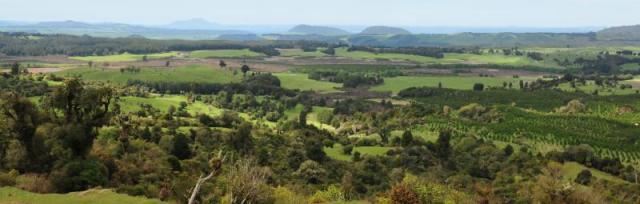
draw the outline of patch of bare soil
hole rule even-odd
[[[27,68],[28,72],[31,73],[49,73],[58,72],[64,70],[61,68]]]
[[[414,66],[418,65],[414,62],[406,61],[376,60],[362,60],[349,58],[337,57],[327,57],[315,58],[293,57],[271,57],[264,60],[270,62],[275,62],[293,65],[313,65],[336,64],[351,64],[374,65],[389,65],[410,66]]]
[[[70,64],[86,64],[86,62],[79,61],[70,59],[67,56],[63,55],[49,55],[45,56],[0,56],[0,61],[34,61],[48,63]]]
[[[228,69],[239,69],[243,65],[248,65],[253,71],[266,72],[284,72],[293,67],[285,64],[279,64],[271,62],[267,62],[260,60],[252,60],[230,59],[222,59],[226,64]],[[99,66],[111,69],[115,69],[124,68],[130,66],[142,67],[161,68],[165,68],[167,60],[150,60],[146,62],[139,61],[133,62],[116,62],[99,64]],[[169,67],[179,67],[193,65],[198,65],[208,67],[216,68],[220,68],[219,63],[221,59],[175,59],[170,61]]]

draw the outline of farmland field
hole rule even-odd
[[[513,87],[516,88],[520,80],[528,81],[529,80],[536,80],[533,78],[523,78],[501,77],[476,77],[468,76],[470,77],[460,76],[398,76],[400,77],[386,78],[385,77],[384,84],[372,87],[370,91],[391,92],[395,94],[404,89],[412,87],[437,87],[440,82],[444,88],[463,90],[472,90],[474,83],[481,83],[485,85],[485,88],[492,87],[502,87],[504,82],[508,83],[512,83]]]
[[[194,51],[189,54],[190,57],[195,58],[247,58],[251,58],[264,57],[265,55],[261,53],[257,53],[249,50],[247,49],[243,49],[245,50],[204,50]]]
[[[341,84],[336,83],[326,82],[309,79],[308,78],[307,74],[295,73],[277,73],[273,74],[279,78],[283,87],[290,89],[309,90],[322,92],[326,93],[339,91],[335,88],[340,88]]]
[[[94,56],[71,57],[69,58],[71,59],[84,61],[103,62],[125,62],[138,61],[142,61],[144,56],[146,56],[150,59],[161,59],[166,58],[177,57],[181,55],[179,52],[168,52],[164,53],[144,54],[135,54],[125,53],[116,55]]]
[[[242,74],[235,75],[230,71],[196,65],[192,65],[188,66],[175,68],[142,68],[139,73],[123,72],[118,69],[109,69],[89,68],[71,69],[60,72],[59,75],[70,76],[80,75],[82,79],[94,81],[108,81],[120,84],[124,84],[129,80],[156,81],[164,81],[169,80],[179,82],[212,83],[225,83],[238,82],[242,79]]]

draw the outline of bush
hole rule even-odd
[[[571,100],[571,101],[567,103],[567,105],[556,109],[556,113],[573,114],[583,113],[587,112],[587,107],[579,100]]]
[[[30,192],[41,193],[50,193],[54,191],[54,189],[53,185],[47,175],[43,174],[29,174],[25,175],[22,175],[17,181],[16,187]]]
[[[9,186],[15,186],[16,184],[16,179],[18,175],[18,172],[14,170],[11,171],[7,173],[0,173],[0,187]]]
[[[101,163],[94,160],[78,160],[67,163],[62,169],[55,173],[54,172],[53,182],[58,192],[65,192],[80,191],[95,187],[107,185],[108,181],[108,169]]]
[[[327,203],[344,201],[346,200],[343,192],[341,188],[335,185],[330,185],[326,190],[322,191],[317,191],[310,199],[309,203]]]
[[[353,150],[353,145],[349,145],[351,144],[347,145],[346,145],[342,147],[343,154],[350,155],[351,155],[351,154]]]
[[[585,169],[578,174],[575,180],[575,182],[580,184],[587,185],[591,182],[591,179],[592,175],[590,171]]]
[[[467,105],[460,108],[458,112],[459,116],[462,118],[478,122],[489,123],[494,122],[498,122],[500,121],[502,117],[498,111],[488,108],[476,103],[472,103],[472,104]]]
[[[391,190],[390,195],[392,203],[403,204],[421,204],[420,200],[418,196],[408,185],[404,184],[398,184],[394,186],[393,186]]]

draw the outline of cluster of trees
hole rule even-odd
[[[177,94],[189,93],[200,94],[215,94],[221,91],[225,91],[229,93],[249,93],[255,95],[289,96],[294,95],[293,91],[284,89],[280,87],[280,82],[278,78],[270,74],[253,73],[248,76],[240,83],[223,84],[209,83],[176,82],[166,81],[153,81],[131,80],[127,81],[127,86],[138,86],[147,87],[158,93]]]
[[[454,200],[460,203],[525,203],[600,202],[592,196],[606,194],[591,189],[613,189],[606,184],[591,178],[585,173],[576,178],[565,179],[552,161],[575,161],[609,172],[619,171],[619,175],[631,175],[634,169],[571,148],[560,155],[563,160],[556,160],[554,154],[539,156],[525,147],[500,147],[471,133],[442,129],[437,131],[437,140],[429,141],[413,132],[414,125],[424,123],[426,117],[442,114],[442,108],[415,103],[404,106],[393,106],[390,101],[343,100],[327,104],[332,108],[322,113],[315,112],[313,106],[321,103],[305,93],[295,92],[289,97],[268,96],[259,100],[250,92],[237,92],[230,88],[224,88],[215,95],[192,97],[228,110],[218,115],[188,114],[190,100],[164,111],[145,104],[136,113],[123,113],[117,100],[120,92],[106,86],[94,86],[75,79],[70,79],[47,95],[39,106],[16,94],[5,94],[0,101],[0,184],[7,180],[18,181],[7,172],[14,168],[21,176],[41,175],[31,187],[39,186],[41,192],[62,192],[77,191],[99,186],[116,189],[118,192],[185,203],[189,202],[210,203],[214,202],[237,203],[242,201],[254,203],[317,203],[367,199],[382,203],[406,202],[419,203],[440,203]],[[277,117],[274,129],[254,121],[248,121],[232,110],[250,113],[278,114],[299,104],[305,104],[298,118]],[[493,122],[494,109],[473,105],[459,110],[459,116],[483,122]],[[621,184],[620,189],[606,193],[610,202],[638,202],[638,197],[616,196],[637,193],[637,184]],[[247,75],[242,86],[278,87],[281,82],[269,74]],[[334,160],[323,151],[337,143],[341,144],[350,161]],[[309,124],[306,117],[312,113],[323,123],[336,123],[336,134]],[[374,156],[360,152],[359,147],[377,145],[388,148],[387,153]],[[347,136],[357,133],[378,133],[380,140],[371,142]],[[590,187],[585,189],[573,187],[569,180],[575,180]],[[393,130],[402,131],[400,136],[392,134]]]
[[[120,54],[125,53],[143,54],[173,51],[214,50],[223,49],[250,49],[255,52],[263,53],[269,56],[276,56],[280,54],[275,48],[290,48],[313,45],[316,46],[326,46],[326,43],[322,43],[306,41],[271,41],[249,42],[233,42],[227,41],[205,40],[192,41],[186,40],[156,40],[137,37],[117,38],[104,38],[85,36],[77,36],[57,34],[53,35],[22,33],[12,33],[0,32],[0,53],[12,56],[32,56],[55,55],[83,56]],[[33,41],[32,36],[39,37]]]
[[[377,48],[365,46],[350,46],[347,51],[351,52],[354,51],[362,51],[374,53],[394,53],[416,55],[429,57],[440,58],[444,58],[444,53],[478,53],[480,48],[454,48],[432,47],[410,47],[388,48]]]
[[[341,71],[314,71],[309,73],[308,78],[310,79],[322,81],[328,81],[338,83],[342,83],[344,88],[356,88],[360,86],[367,86],[376,85],[384,83],[384,79],[380,75],[376,75],[372,76],[366,73],[353,73]]]

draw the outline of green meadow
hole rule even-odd
[[[535,66],[553,68],[561,68],[554,63],[545,62],[541,62],[530,59],[525,56],[507,56],[500,54],[485,54],[481,55],[469,54],[446,53],[444,58],[439,59],[437,58],[415,55],[408,54],[388,53],[378,53],[380,54],[362,51],[358,51],[348,52],[346,48],[336,49],[336,56],[364,60],[382,60],[405,61],[416,62],[426,64],[493,64],[500,65],[523,66]]]
[[[226,50],[204,50],[194,51],[189,54],[190,57],[195,58],[251,58],[264,57],[265,55],[261,53],[254,52],[247,49],[239,50],[233,50],[230,49]]]
[[[83,79],[93,81],[108,81],[120,84],[124,84],[129,80],[158,81],[188,82],[203,83],[224,83],[239,82],[242,78],[241,74],[234,75],[232,71],[223,70],[221,69],[196,65],[189,65],[189,66],[173,68],[141,68],[140,72],[136,73],[128,72],[122,72],[118,69],[81,68],[77,69],[70,69],[60,72],[60,76],[79,76]]]
[[[327,55],[319,51],[309,52],[305,52],[301,49],[279,49],[280,54],[281,52],[280,56],[287,57],[322,57],[327,56]]]
[[[161,111],[166,112],[171,105],[178,108],[181,102],[187,102],[187,97],[179,95],[166,95],[164,96],[152,96],[147,98],[139,97],[131,97],[129,96],[120,98],[120,102],[121,108],[123,112],[134,112],[140,110],[140,104],[148,104]],[[207,114],[212,116],[216,116],[222,114],[223,110],[210,105],[208,105],[200,101],[195,102],[190,104],[189,103],[186,109],[189,113],[194,115],[198,113]]]
[[[175,57],[181,56],[179,52],[164,52],[166,53],[143,54],[135,54],[125,53],[116,55],[94,56],[80,56],[70,57],[70,59],[85,61],[102,62],[125,62],[138,61],[142,61],[144,56],[147,56],[148,59],[159,59]]]
[[[12,187],[4,187],[0,189],[0,204],[122,204],[126,203],[135,204],[160,204],[165,202],[155,199],[150,199],[142,197],[135,197],[116,193],[112,190],[106,189],[94,189],[81,192],[76,192],[65,194],[38,194],[25,191]]]
[[[385,78],[382,85],[375,86],[370,89],[371,91],[386,92],[391,92],[395,94],[402,90],[412,87],[437,87],[440,82],[444,88],[463,90],[472,90],[474,83],[483,83],[486,89],[488,87],[502,87],[504,82],[509,83],[511,82],[514,88],[519,88],[519,80],[532,80],[532,78],[523,78],[501,77],[490,77],[468,76],[398,76],[400,77]]]
[[[619,95],[636,94],[636,92],[640,87],[636,87],[624,89],[617,87],[601,87],[596,85],[594,81],[587,81],[587,85],[583,85],[577,82],[575,88],[571,87],[571,83],[564,83],[558,86],[561,90],[572,92],[579,91],[590,94],[595,92],[597,89],[599,95]],[[632,84],[632,80],[628,81],[624,81],[620,84]]]
[[[309,79],[307,74],[299,73],[277,73],[273,74],[280,79],[282,87],[289,89],[310,90],[327,93],[328,92],[337,92],[336,87],[338,88],[342,87],[342,84],[315,80]]]
[[[370,155],[374,156],[379,155],[385,155],[388,151],[392,149],[392,147],[369,146],[358,146],[353,148],[352,153],[358,152],[362,155]],[[335,144],[332,148],[324,147],[324,151],[330,158],[343,161],[351,161],[352,159],[352,155],[347,155],[343,153],[343,149],[341,144]]]

